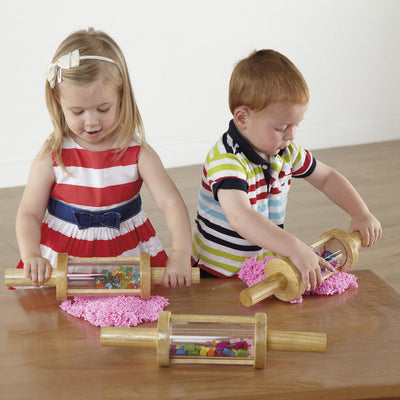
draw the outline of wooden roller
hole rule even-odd
[[[266,263],[264,272],[265,276],[264,280],[256,284],[241,291],[239,297],[241,302],[244,306],[249,307],[272,295],[283,301],[288,302],[293,301],[304,293],[305,289],[302,280],[300,272],[287,257],[274,257]],[[339,268],[334,272],[327,273],[321,278],[324,280],[333,275],[343,270],[347,271],[354,267],[358,261],[359,255],[358,249],[362,246],[362,239],[359,232],[355,232],[350,235],[346,231],[336,228],[323,233],[320,240],[309,246],[314,249],[318,248],[322,251],[328,251],[334,253],[338,253],[335,258],[339,264]]]
[[[271,331],[267,332],[267,317],[265,313],[256,313],[253,317],[241,316],[182,315],[173,315],[168,311],[161,311],[159,315],[157,328],[125,328],[105,327],[101,328],[100,341],[102,346],[136,347],[157,348],[158,366],[168,366],[172,363],[225,364],[238,365],[252,365],[256,368],[265,368],[267,350],[278,351],[299,351],[326,352],[326,334],[322,333]],[[228,349],[229,345],[237,349],[236,353]],[[239,345],[248,350],[239,351]]]
[[[151,284],[161,284],[165,268],[155,267],[150,267],[150,256],[146,253],[141,253],[139,257],[104,257],[80,258],[70,257],[64,253],[59,253],[57,257],[57,266],[52,272],[50,279],[42,284],[45,286],[56,286],[56,297],[59,301],[64,300],[68,297],[79,296],[108,296],[131,295],[139,296],[143,299],[149,299],[151,295]],[[98,269],[102,267],[107,268],[117,267],[118,266],[135,266],[140,269],[138,283],[135,288],[131,288],[109,289],[96,287],[93,283],[92,273],[75,273],[74,268],[83,271],[86,269],[90,270],[95,267]],[[31,280],[26,278],[23,269],[5,269],[5,285],[9,287],[26,286],[32,286]],[[199,268],[192,268],[192,284],[200,284],[200,272]]]

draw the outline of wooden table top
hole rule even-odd
[[[351,288],[342,295],[328,296],[308,296],[299,304],[287,304],[272,297],[250,308],[243,307],[239,300],[239,291],[246,286],[238,280],[203,279],[200,285],[172,290],[158,288],[152,293],[167,297],[171,303],[166,309],[176,314],[252,315],[256,312],[266,312],[268,319],[268,329],[326,332],[328,344],[327,353],[268,352],[266,369],[255,369],[251,366],[237,366],[181,364],[163,368],[158,366],[156,350],[143,348],[101,347],[99,341],[100,329],[81,319],[70,316],[61,310],[55,296],[55,288],[8,291],[1,287],[0,294],[0,372],[0,399],[11,399],[152,399],[355,399],[400,397],[400,294],[376,273],[366,270],[353,272],[358,277],[359,289]],[[155,322],[140,326],[156,326]]]

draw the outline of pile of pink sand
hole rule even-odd
[[[358,287],[356,280],[357,279],[354,275],[344,272],[339,272],[322,281],[322,284],[311,291],[306,291],[303,295],[328,295],[341,294],[351,286]],[[258,260],[254,257],[245,260],[238,274],[239,278],[249,286],[251,286],[265,279],[264,272],[266,262],[272,258],[268,256],[263,260]],[[302,295],[300,297],[290,303],[299,303],[303,301]]]
[[[121,327],[131,327],[146,322],[150,322],[158,320],[158,315],[169,303],[166,298],[159,296],[153,296],[148,300],[143,300],[138,297],[132,296],[102,297],[97,297],[93,296],[89,297],[76,296],[73,301],[69,300],[63,301],[59,308],[76,317],[82,318],[95,326],[106,327],[112,326]]]
[[[270,256],[266,256],[263,260],[259,260],[255,257],[249,258],[245,260],[238,274],[238,277],[249,286],[252,286],[261,281],[265,279],[264,273],[265,267],[266,262],[273,258]]]

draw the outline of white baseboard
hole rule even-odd
[[[311,150],[339,147],[387,141],[400,139],[400,117],[398,118],[387,118],[376,120],[352,121],[341,123],[320,126],[310,127],[299,132],[297,140],[305,147]]]
[[[6,161],[0,161],[0,188],[23,186],[25,185],[28,177],[30,168],[33,158],[31,159],[16,160]]]
[[[304,147],[311,150],[340,147],[377,142],[381,142],[400,139],[400,118],[385,118],[387,119],[360,121],[353,121],[327,125],[307,127],[298,130],[298,134],[296,140]],[[178,167],[187,165],[202,164],[208,152],[218,139],[217,135],[215,138],[205,137],[193,140],[189,144],[187,141],[179,143],[157,143],[156,149],[163,162],[166,167]]]
[[[311,150],[346,146],[370,143],[400,139],[400,118],[388,118],[379,120],[357,121],[320,126],[310,127],[299,129],[297,139],[303,146]],[[201,136],[199,133],[198,138],[190,141],[185,141],[170,143],[165,142],[151,143],[158,153],[166,168],[180,167],[188,165],[202,164],[208,152],[219,137]],[[28,175],[32,159],[0,161],[0,188],[20,186],[25,185]]]

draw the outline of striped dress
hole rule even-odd
[[[85,150],[70,138],[65,138],[63,143],[62,156],[63,161],[69,173],[67,173],[54,161],[53,165],[55,180],[49,196],[61,203],[91,212],[111,210],[116,207],[123,206],[139,196],[142,180],[138,174],[138,159],[141,147],[133,141],[121,158],[112,150],[96,152]],[[137,214],[130,218],[121,222],[118,229],[106,226],[93,226],[82,229],[75,223],[67,222],[52,214],[47,209],[41,228],[41,253],[55,268],[57,253],[63,252],[75,257],[137,256],[142,252],[150,253],[152,266],[165,267],[167,256],[149,220],[143,210],[139,208]]]
[[[230,277],[238,273],[245,259],[255,256],[259,259],[263,259],[266,255],[275,255],[271,251],[259,247],[240,236],[230,225],[226,218],[218,200],[218,189],[233,189],[245,191],[248,196],[251,208],[283,229],[287,199],[292,177],[306,177],[314,171],[316,161],[310,152],[293,142],[278,154],[270,158],[269,163],[252,149],[250,145],[244,140],[231,120],[228,131],[223,135],[209,153],[204,164],[203,173],[198,202],[198,209],[192,243],[192,255],[194,262],[198,262],[198,266],[214,275],[222,277]]]

